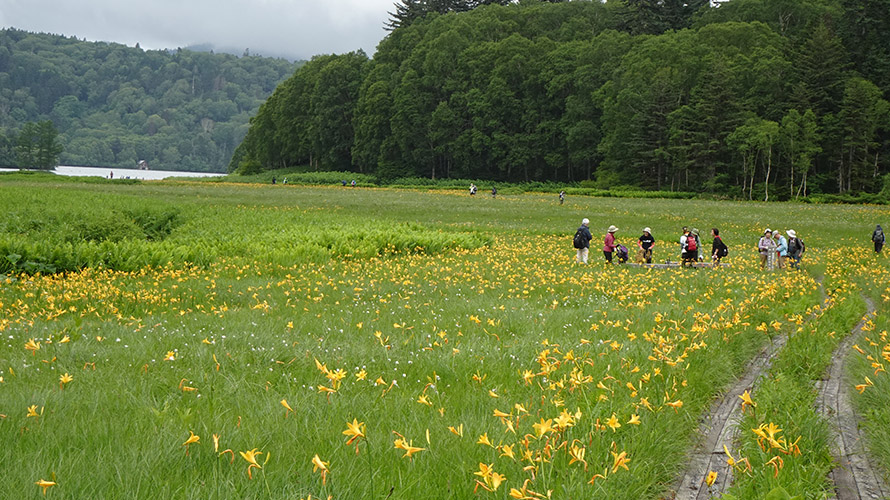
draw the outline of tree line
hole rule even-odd
[[[890,2],[883,0],[732,0],[712,6],[708,1],[626,0],[553,2],[465,2],[443,7],[432,1],[403,0],[392,14],[390,30],[371,59],[362,52],[317,56],[279,86],[259,110],[228,168],[248,172],[303,165],[319,170],[350,170],[388,179],[403,177],[490,179],[500,181],[584,181],[596,187],[696,191],[749,199],[787,199],[814,193],[878,192],[887,181],[890,126]]]
[[[76,38],[6,29],[0,31],[0,145],[15,143],[28,123],[51,121],[58,132],[58,141],[62,148],[58,161],[64,164],[134,168],[139,160],[145,160],[152,168],[172,170],[225,171],[234,150],[247,132],[249,119],[278,84],[293,74],[298,65],[285,60],[246,55],[242,57],[185,50],[144,50],[113,43],[80,41]],[[0,147],[0,166],[24,166],[14,148]]]

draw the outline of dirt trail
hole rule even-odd
[[[862,320],[840,344],[833,354],[832,363],[823,380],[818,384],[819,392],[817,407],[830,423],[834,439],[832,454],[837,464],[830,475],[835,487],[835,500],[866,500],[890,498],[890,488],[884,483],[878,470],[872,466],[865,448],[864,436],[859,431],[858,418],[852,406],[850,394],[853,384],[844,382],[845,364],[853,345],[861,333],[865,320]],[[874,304],[866,297],[869,315],[875,310]]]
[[[754,384],[771,365],[773,359],[786,343],[787,337],[783,334],[772,341],[771,345],[763,349],[749,365],[743,377],[735,382],[721,399],[715,402],[710,411],[699,427],[700,434],[705,436],[705,440],[696,447],[689,456],[689,466],[677,486],[673,498],[677,500],[700,500],[723,494],[732,483],[732,470],[727,463],[727,458],[723,450],[724,444],[731,450],[737,426],[741,416],[739,396],[747,390],[752,391]],[[705,483],[705,478],[711,470],[718,474],[716,481],[709,489]]]

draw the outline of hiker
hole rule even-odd
[[[885,239],[881,225],[877,225],[874,231],[872,236],[872,240],[874,243],[874,247],[875,253],[880,253],[882,249]]]
[[[477,188],[475,184],[473,183],[471,183],[469,190],[469,192],[470,196],[474,196],[476,194]]]
[[[711,233],[713,238],[711,256],[712,254],[712,262],[714,267],[719,266],[722,258],[728,256],[728,248],[722,240],[719,234],[719,228],[712,228]]]
[[[559,192],[559,204],[562,205],[563,205],[565,198],[565,192],[564,190]]]
[[[780,231],[776,230],[773,235],[776,244],[777,262],[779,269],[785,269],[785,260],[787,257],[787,252],[788,248],[787,241],[784,236],[782,236]]]
[[[288,184],[288,180],[286,176],[283,180],[283,184],[286,185]]]
[[[698,258],[698,242],[694,235],[685,227],[683,227],[684,233],[680,240],[681,248],[681,258],[683,266],[691,266]]]
[[[351,181],[351,187],[355,188],[357,184],[356,180],[354,179],[352,180]]]
[[[592,236],[589,230],[589,219],[584,218],[573,239],[573,246],[577,249],[576,258],[576,263],[587,264],[590,241],[592,240]]]
[[[636,259],[637,263],[643,263],[652,264],[652,256],[655,240],[651,233],[651,229],[647,227],[643,229],[643,234],[638,239],[638,250]]]
[[[491,194],[492,198],[495,198],[497,194],[497,189],[494,185],[491,190]]]
[[[608,228],[604,241],[603,252],[607,263],[611,264],[614,250],[617,246],[614,234],[618,229],[616,226],[612,225]]]
[[[786,231],[789,238],[788,243],[788,250],[789,266],[798,270],[801,268],[799,267],[802,256],[805,251],[805,246],[802,240],[797,237],[796,233],[792,228]]]
[[[272,176],[271,180],[271,184],[275,185],[276,183],[276,177],[274,176]]]
[[[696,254],[694,260],[698,261],[702,261],[701,254],[701,249],[702,247],[698,228],[692,228],[691,232],[694,238],[696,247]]]
[[[776,248],[775,243],[772,238],[772,229],[766,228],[758,243],[758,249],[760,256],[761,269],[767,269],[772,270],[774,266],[775,250]]]

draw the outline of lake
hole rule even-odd
[[[197,172],[175,171],[148,170],[108,168],[69,166],[58,166],[52,172],[58,175],[69,176],[91,176],[108,178],[112,172],[114,179],[122,179],[127,178],[145,180],[158,180],[171,177],[213,177],[227,175],[220,173]],[[2,168],[0,171],[15,171],[19,169],[8,169]]]

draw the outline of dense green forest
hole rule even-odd
[[[74,38],[7,29],[0,31],[0,166],[16,166],[15,144],[26,124],[51,120],[59,133],[60,163],[68,165],[89,165],[135,168],[138,161],[144,160],[154,169],[205,171],[225,171],[234,150],[247,132],[248,120],[279,83],[292,74],[298,65],[281,59],[186,51],[147,50],[111,43],[82,41]]]
[[[277,88],[252,121],[248,134],[235,153],[229,169],[247,173],[303,164],[317,170],[353,170],[386,179],[406,177],[491,179],[501,181],[587,181],[597,187],[697,191],[738,198],[787,199],[811,194],[878,192],[890,179],[890,0],[731,0],[720,3],[650,0],[490,3],[466,8],[468,2],[403,0],[372,60],[360,52],[315,57]]]

